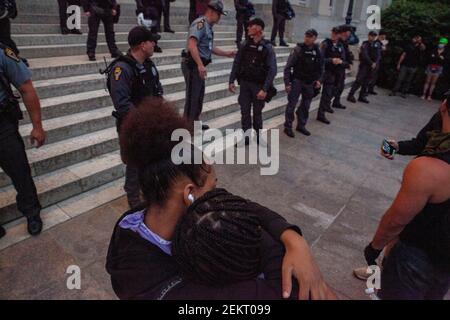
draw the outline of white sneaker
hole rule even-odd
[[[368,268],[367,266],[365,267],[355,268],[353,271],[354,276],[359,279],[365,281],[368,279],[371,274],[372,273],[367,273]]]

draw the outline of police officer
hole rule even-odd
[[[252,128],[252,105],[253,107],[253,127],[257,134],[257,142],[260,142],[259,134],[263,126],[262,112],[269,89],[273,86],[273,82],[277,72],[277,68],[276,57],[270,41],[264,39],[264,29],[265,25],[263,20],[256,18],[249,21],[248,26],[248,33],[249,39],[245,41],[240,47],[234,61],[229,80],[229,90],[234,93],[236,92],[235,81],[237,79],[240,85],[240,91],[238,101],[241,108],[242,122],[242,128],[245,132]],[[246,144],[249,144],[247,139]]]
[[[272,3],[273,26],[271,37],[271,41],[273,46],[275,46],[275,40],[278,32],[280,40],[280,46],[284,46],[287,47],[288,45],[284,40],[284,36],[286,20],[286,16],[285,15],[288,8],[288,3],[287,5],[288,0],[273,0]]]
[[[336,91],[340,84],[342,73],[348,65],[344,46],[339,38],[339,27],[332,28],[331,38],[328,38],[321,43],[321,51],[325,66],[325,72],[323,78],[323,88],[317,119],[319,121],[326,124],[330,124],[330,121],[325,117],[325,112],[333,113],[334,112],[331,106],[331,101],[335,95]]]
[[[381,51],[380,44],[375,41],[377,37],[377,33],[374,31],[370,31],[368,36],[368,40],[364,41],[361,47],[360,52],[360,63],[356,80],[352,86],[348,96],[347,100],[353,103],[356,103],[356,100],[354,96],[357,90],[361,88],[358,101],[365,103],[369,103],[367,97],[367,89],[369,85],[373,75],[377,68],[381,59]]]
[[[341,104],[341,97],[345,87],[346,71],[352,67],[354,60],[354,56],[349,47],[348,41],[350,37],[353,27],[348,25],[343,25],[339,27],[339,36],[340,40],[344,47],[345,51],[346,58],[345,65],[345,69],[341,68],[338,69],[339,73],[337,75],[339,84],[336,88],[334,99],[332,104],[332,108],[339,109],[346,109],[346,106]]]
[[[10,85],[12,84],[19,92],[28,111],[33,128],[30,134],[31,143],[38,147],[42,146],[45,142],[45,132],[42,126],[40,102],[32,83],[31,78],[31,74],[21,59],[17,57],[12,49],[0,43],[0,168],[10,177],[17,192],[16,200],[18,209],[27,219],[27,226],[28,232],[32,235],[36,235],[40,233],[42,229],[42,221],[40,217],[41,206],[38,199],[36,188],[31,175],[31,172],[25,149],[24,143],[19,133],[18,126],[19,120],[22,119],[22,113],[19,106],[18,98],[14,95]],[[5,230],[0,226],[0,236],[5,234]]]
[[[175,31],[171,29],[170,24],[170,4],[171,0],[162,0],[162,13],[164,17],[164,32],[171,33],[175,33]],[[161,21],[161,16],[160,19]]]
[[[117,4],[116,0],[83,0],[82,3],[85,14],[88,18],[88,23],[89,29],[87,41],[87,54],[90,61],[96,61],[95,52],[97,44],[97,39],[100,21],[102,21],[104,26],[106,39],[110,53],[112,58],[117,58],[121,53],[116,46],[114,28],[113,17],[117,15]]]
[[[295,109],[301,93],[302,97],[301,103],[296,113],[298,121],[296,130],[301,133],[307,136],[311,134],[305,127],[309,116],[309,109],[316,90],[320,89],[324,68],[323,60],[319,46],[315,44],[318,34],[316,30],[311,29],[305,32],[304,42],[297,44],[296,48],[291,52],[284,70],[284,80],[286,91],[288,94],[288,103],[285,115],[285,127],[284,131],[287,136],[294,138],[295,136],[292,129],[292,125],[295,118],[294,115]]]
[[[377,40],[380,52],[380,61],[376,69],[373,71],[372,78],[369,84],[368,89],[368,94],[374,95],[378,95],[377,94],[374,89],[378,79],[378,76],[382,67],[383,60],[383,56],[387,50],[387,35],[385,31],[384,30],[380,30],[378,34],[378,36]]]
[[[161,37],[142,26],[137,26],[130,31],[128,37],[128,41],[130,48],[127,54],[121,56],[111,63],[105,72],[108,73],[108,87],[113,103],[115,110],[113,114],[117,122],[117,127],[119,134],[122,121],[131,109],[135,107],[146,97],[150,96],[161,97],[163,94],[163,89],[160,82],[158,72],[156,67],[150,58],[153,54],[156,43]],[[138,169],[127,164],[126,168],[125,185],[124,187],[130,208],[136,208],[141,204],[140,197],[140,191],[138,179]]]
[[[236,15],[237,26],[236,33],[236,45],[240,45],[245,30],[245,37],[247,40],[247,35],[246,31],[248,22],[251,17],[255,14],[254,6],[250,1],[246,0],[234,0]]]
[[[186,84],[186,94],[184,112],[185,117],[192,121],[198,121],[201,114],[205,90],[205,81],[207,74],[206,66],[211,62],[212,53],[219,56],[234,58],[235,51],[224,51],[214,46],[214,33],[212,27],[219,22],[221,15],[226,15],[222,2],[218,0],[214,0],[209,3],[204,16],[202,16],[195,20],[190,27],[187,44],[187,50],[183,50],[182,55],[182,61],[181,66]],[[205,130],[209,128],[206,124],[201,127]]]
[[[147,19],[145,20],[151,21],[151,26],[147,26],[151,32],[155,34],[161,31],[160,23],[162,11],[162,4],[161,0],[136,0],[137,9],[136,12],[138,16],[141,15],[143,19]],[[155,45],[154,52],[162,53],[162,49],[157,45]],[[142,20],[138,18],[138,21]]]

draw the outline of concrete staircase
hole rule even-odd
[[[120,160],[115,122],[111,115],[113,106],[105,87],[104,77],[99,74],[99,69],[104,67],[103,56],[110,60],[101,27],[97,52],[97,62],[89,62],[85,54],[86,30],[86,21],[83,17],[83,35],[60,35],[59,30],[56,1],[50,0],[39,1],[23,0],[19,2],[19,17],[13,21],[12,29],[13,39],[17,42],[22,56],[28,58],[31,66],[34,84],[41,100],[44,127],[48,134],[47,144],[38,150],[29,145],[30,121],[27,113],[20,125],[20,132],[24,138],[30,163],[41,203],[49,211],[64,211],[65,217],[69,218],[103,204],[123,195],[123,181],[124,167]],[[171,13],[171,23],[177,34],[162,34],[161,46],[165,52],[152,57],[160,72],[166,98],[174,102],[181,112],[184,104],[185,84],[180,68],[180,53],[186,42],[187,8],[173,7]],[[205,100],[202,117],[211,127],[222,129],[240,127],[240,113],[237,96],[228,93],[228,78],[232,63],[232,59],[216,58],[209,67]],[[281,124],[287,100],[284,91],[282,72],[291,48],[277,48],[278,73],[275,82],[280,94],[263,110],[267,128],[275,127]],[[22,216],[16,209],[16,193],[7,175],[0,171],[0,224],[13,221]],[[121,21],[116,27],[116,39],[123,52],[127,49],[127,32],[135,25],[134,4],[123,4]],[[235,17],[232,13],[215,28],[215,44],[220,47],[234,48]],[[66,219],[59,217],[58,221]]]

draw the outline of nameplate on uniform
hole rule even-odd
[[[114,69],[114,78],[117,82],[119,80],[122,73],[122,68],[120,66],[116,66]]]
[[[12,49],[8,47],[7,46],[4,50],[6,56],[12,59],[17,62],[20,62],[20,60]]]

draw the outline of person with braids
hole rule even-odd
[[[172,244],[172,250],[173,256],[179,266],[184,281],[175,287],[167,293],[166,299],[173,299],[182,297],[188,294],[201,294],[202,289],[201,285],[219,288],[244,281],[263,277],[267,286],[264,292],[264,298],[277,299],[281,297],[281,284],[280,280],[282,260],[284,252],[282,245],[273,239],[261,226],[258,215],[259,211],[266,209],[243,198],[233,195],[222,189],[216,189],[205,194],[188,208],[188,212],[180,219]],[[223,291],[218,291],[220,296]]]
[[[178,223],[192,205],[208,192],[215,190],[217,181],[214,167],[205,162],[186,161],[176,165],[172,160],[171,155],[173,148],[180,142],[171,140],[172,132],[177,129],[193,130],[190,122],[181,116],[172,104],[161,99],[147,98],[129,112],[121,127],[120,143],[124,162],[138,167],[140,187],[146,203],[140,208],[126,212],[115,225],[107,254],[106,269],[110,275],[113,289],[120,299],[164,299],[167,292],[184,282],[181,269],[172,255],[172,243]],[[269,209],[258,206],[257,215],[261,227],[279,243],[284,245],[285,252],[282,259],[281,271],[282,275],[282,294],[286,299],[292,295],[292,275],[296,278],[300,288],[298,297],[302,299],[335,299],[336,297],[324,280],[307,243],[301,235],[300,229]],[[264,279],[257,278],[238,282],[219,288],[202,285],[195,296],[190,292],[179,298],[218,299],[251,299],[266,298],[269,292],[273,297],[273,290]],[[194,160],[196,151],[192,145],[190,160]]]

